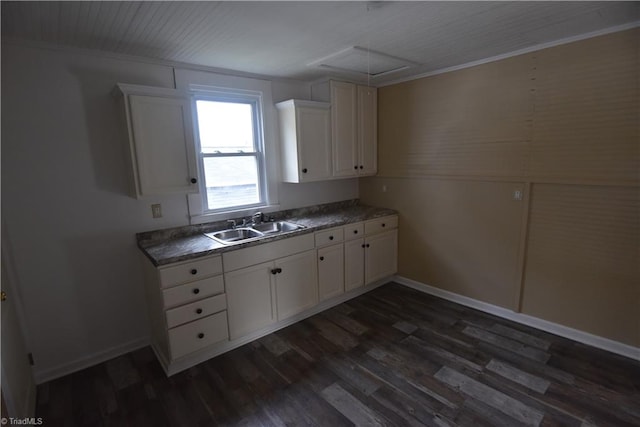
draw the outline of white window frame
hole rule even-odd
[[[268,206],[268,182],[266,170],[264,135],[264,122],[262,93],[237,89],[213,88],[205,91],[195,91],[192,100],[192,109],[194,116],[196,154],[198,166],[199,186],[201,201],[201,215],[213,215],[264,207]],[[252,118],[255,152],[249,153],[203,153],[200,142],[199,119],[196,105],[196,101],[236,102],[252,105]],[[255,157],[256,161],[260,202],[256,203],[209,209],[208,205],[204,163],[204,158],[224,158],[226,157]]]

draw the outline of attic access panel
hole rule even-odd
[[[307,66],[316,66],[351,73],[360,74],[374,78],[379,77],[403,70],[419,64],[407,60],[382,53],[357,46],[353,46],[312,62]]]

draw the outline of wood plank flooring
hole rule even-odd
[[[424,294],[398,284],[392,283],[167,379],[149,347],[39,386],[37,412],[47,426],[199,426],[222,425],[261,426],[522,426],[640,426],[640,363]]]

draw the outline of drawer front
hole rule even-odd
[[[344,240],[346,241],[355,239],[363,237],[364,233],[364,223],[360,222],[359,223],[349,224],[344,226]]]
[[[204,318],[169,330],[169,339],[172,359],[176,359],[195,351],[224,340],[228,340],[227,314],[225,310],[221,312]]]
[[[316,247],[319,247],[331,244],[342,242],[344,239],[344,231],[342,227],[338,227],[315,233],[315,243]]]
[[[222,261],[220,256],[218,256],[195,261],[187,262],[158,269],[162,289],[183,283],[198,280],[210,276],[222,273]]]
[[[222,293],[224,292],[224,283],[223,276],[220,275],[185,284],[164,290],[163,293],[164,308],[169,308],[195,301],[202,299],[206,297]]]
[[[166,311],[167,326],[170,328],[199,319],[201,319],[226,309],[227,307],[225,293],[207,298],[185,305],[172,309]]]
[[[368,235],[377,233],[382,232],[388,230],[397,228],[398,224],[398,216],[388,216],[386,217],[380,218],[372,220],[365,222],[365,234]]]

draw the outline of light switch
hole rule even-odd
[[[151,207],[152,213],[152,217],[155,218],[160,218],[162,217],[162,213],[161,204],[152,204]]]
[[[513,195],[513,200],[520,201],[523,199],[523,194],[522,190],[514,190]]]

